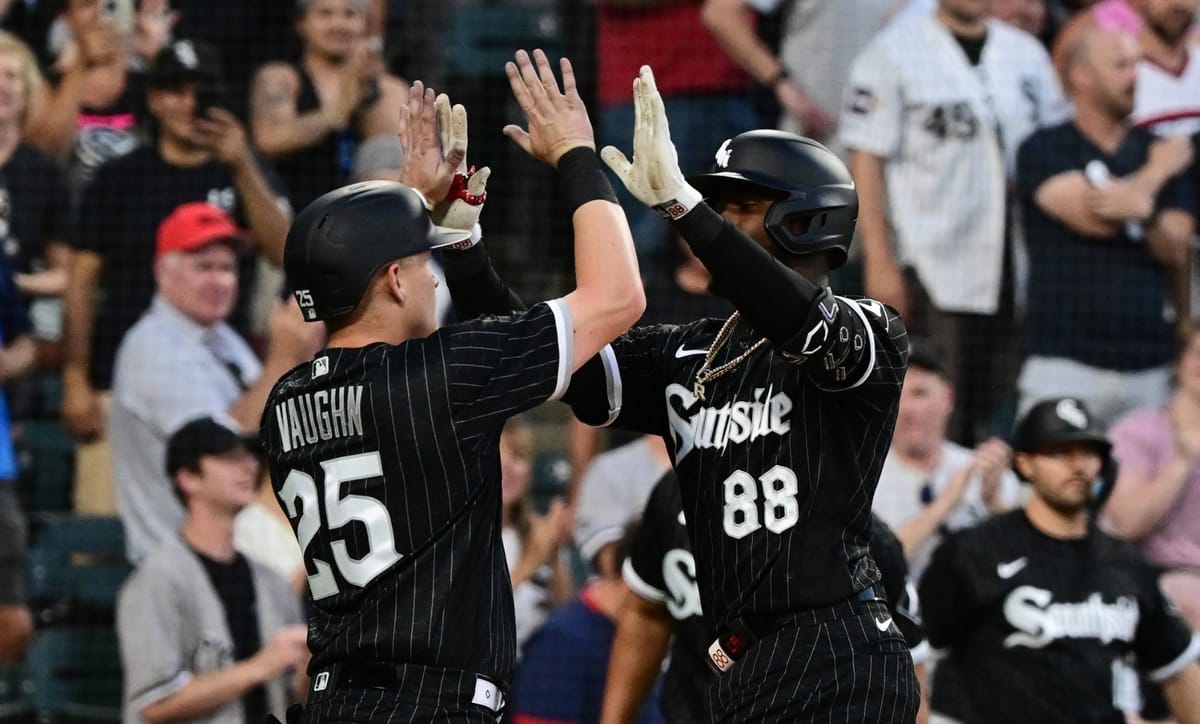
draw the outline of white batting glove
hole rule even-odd
[[[618,148],[608,146],[601,150],[601,158],[620,179],[631,194],[669,219],[676,221],[702,202],[701,193],[688,184],[679,167],[677,153],[671,139],[664,105],[649,66],[643,65],[633,84],[635,119],[633,143],[634,154],[632,163]]]
[[[470,248],[481,241],[482,233],[479,220],[486,198],[486,186],[490,173],[490,168],[486,167],[477,170],[472,167],[466,172],[460,172],[456,174],[446,198],[435,211],[432,217],[435,224],[448,228],[471,231],[470,239],[446,248],[458,250]]]
[[[467,168],[465,157],[457,170],[446,196],[435,205],[432,215],[433,222],[439,226],[472,232],[470,239],[448,247],[457,250],[467,249],[479,242],[482,235],[479,219],[486,199],[486,186],[491,170],[486,167],[477,170],[473,167]],[[466,108],[460,104],[451,105],[446,95],[440,95],[436,100],[435,110],[437,115],[441,145],[442,149],[461,148],[466,150],[468,138],[468,124]]]

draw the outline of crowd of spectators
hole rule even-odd
[[[320,325],[305,325],[278,268],[290,218],[316,196],[355,179],[398,178],[403,152],[396,130],[410,80],[453,81],[472,63],[471,14],[504,6],[518,48],[523,28],[550,29],[579,72],[601,143],[631,149],[632,81],[642,63],[653,66],[685,174],[704,171],[725,139],[752,128],[776,127],[819,139],[847,160],[860,200],[857,242],[839,282],[900,310],[915,341],[893,444],[875,497],[875,513],[895,531],[917,581],[944,538],[1023,505],[1031,493],[1012,472],[1012,421],[1043,399],[1067,395],[1083,401],[1109,432],[1121,475],[1099,521],[1109,533],[1137,544],[1192,627],[1200,630],[1200,285],[1193,253],[1200,199],[1193,147],[1200,134],[1199,0],[599,0],[586,4],[552,0],[269,0],[204,4],[187,0],[0,0],[0,596],[0,662],[16,664],[41,623],[31,614],[26,555],[38,514],[22,485],[31,420],[53,420],[74,440],[69,514],[120,517],[134,574],[115,608],[126,684],[125,719],[255,721],[296,697],[304,657],[297,643],[306,576],[289,526],[248,451],[273,380],[321,347]],[[624,596],[620,556],[648,497],[671,463],[660,439],[604,439],[552,409],[539,423],[515,419],[501,440],[504,532],[526,665],[516,678],[515,721],[598,721],[608,647]],[[707,273],[655,214],[615,186],[634,232],[649,302],[648,323],[728,314],[724,299],[706,293]],[[482,219],[502,271],[517,290],[554,288],[562,279],[554,216],[509,210]],[[498,146],[488,137],[473,145],[473,160],[512,176],[492,180],[502,198],[539,187],[535,169],[474,151]],[[506,118],[515,112],[479,93],[479,81],[503,83],[503,67],[481,68],[463,92],[447,87],[476,117]],[[533,478],[546,452],[565,453],[574,468],[554,499]],[[221,606],[196,606],[194,580],[209,580],[201,599]],[[488,59],[499,29],[474,50]],[[471,134],[499,136],[499,129],[472,124]]]

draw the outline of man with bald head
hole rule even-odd
[[[1129,122],[1134,105],[1139,47],[1132,35],[1116,30],[1092,28],[1081,31],[1064,51],[1064,82],[1077,110],[1073,121],[1034,133],[1018,150],[1017,186],[1030,262],[1027,315],[1025,323],[1027,358],[1018,381],[1019,403],[1023,412],[1039,399],[1064,394],[1082,398],[1105,424],[1132,408],[1157,406],[1165,402],[1179,306],[1172,303],[1172,279],[1186,270],[1190,239],[1195,229],[1195,192],[1189,175],[1182,174],[1191,157]]]

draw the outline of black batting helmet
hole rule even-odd
[[[1045,399],[1037,403],[1018,421],[1013,434],[1012,447],[1017,452],[1032,453],[1046,447],[1066,443],[1088,443],[1096,446],[1102,461],[1101,471],[1093,485],[1092,496],[1092,508],[1101,508],[1111,493],[1117,474],[1116,463],[1111,453],[1112,446],[1099,422],[1080,399],[1069,397]],[[1018,476],[1025,479],[1017,469]]]
[[[725,180],[745,182],[782,193],[784,197],[770,206],[764,220],[768,236],[785,252],[799,256],[826,251],[831,269],[840,266],[846,261],[858,214],[858,199],[852,178],[845,164],[831,151],[816,141],[790,133],[773,130],[756,130],[743,133],[725,141],[716,152],[714,165],[711,172],[691,177],[688,181],[707,197],[712,195],[718,184]]]
[[[434,225],[419,193],[404,184],[387,181],[368,181],[343,187],[327,193],[313,201],[298,214],[287,235],[284,254],[284,267],[287,279],[307,321],[325,320],[352,312],[357,306],[371,279],[382,267],[398,259],[463,241],[470,237],[470,232],[445,228]]]

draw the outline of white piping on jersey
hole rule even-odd
[[[566,393],[571,379],[574,354],[574,335],[573,320],[569,306],[560,298],[545,302],[550,308],[555,318],[560,356],[555,390],[548,399],[553,400],[558,400]]]
[[[1194,633],[1188,645],[1183,652],[1172,661],[1165,665],[1147,673],[1147,678],[1156,683],[1160,683],[1170,679],[1180,672],[1200,656],[1200,639]]]
[[[653,586],[640,577],[633,567],[630,559],[626,558],[622,567],[622,575],[629,588],[639,597],[651,602],[662,603],[668,599],[668,593]]]
[[[614,350],[610,344],[604,346],[600,352],[600,356],[605,374],[607,399],[609,403],[608,417],[601,426],[606,427],[614,423],[621,411],[623,404],[623,390],[619,367]]]

